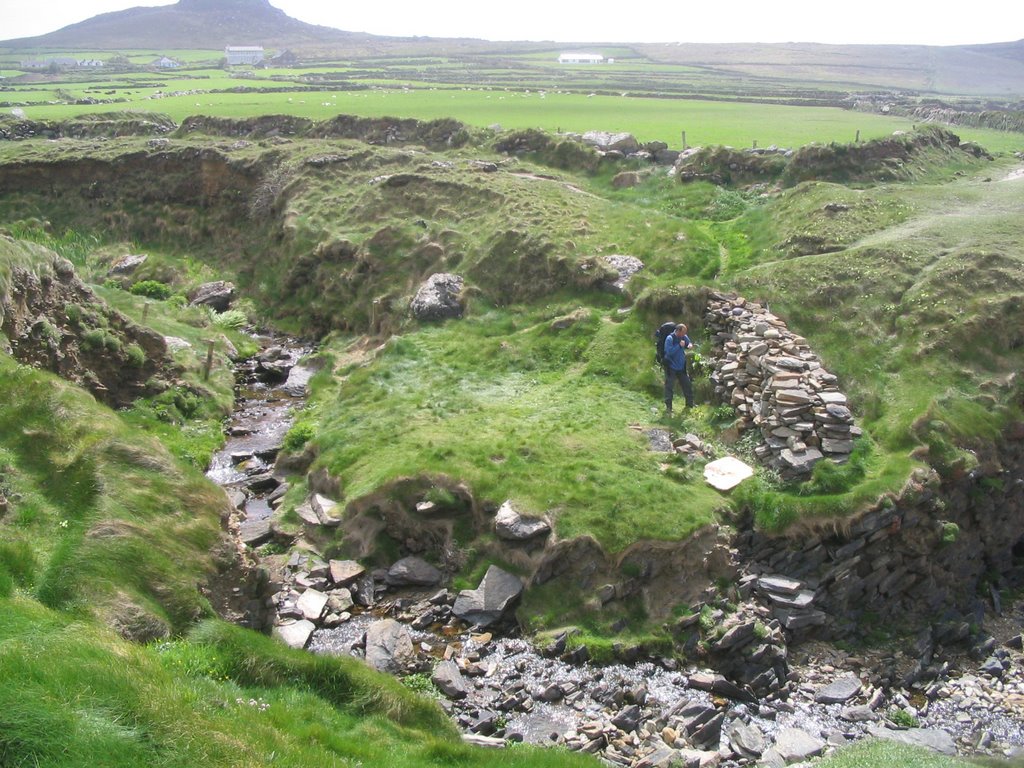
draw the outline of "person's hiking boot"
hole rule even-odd
[[[665,415],[666,418],[672,418],[673,414],[673,411],[671,405],[667,405],[669,406],[666,406]]]

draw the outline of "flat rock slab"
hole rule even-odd
[[[952,736],[947,732],[937,729],[912,728],[904,730],[892,730],[879,725],[872,725],[868,727],[868,734],[877,738],[885,739],[919,747],[924,747],[952,757],[956,755],[956,745]]]
[[[272,634],[280,639],[291,648],[304,649],[308,644],[315,627],[311,621],[305,620],[302,620],[284,624],[274,627]]]
[[[352,560],[331,560],[329,564],[331,580],[336,584],[343,585],[355,580],[365,573],[365,568],[357,562]]]
[[[844,675],[817,691],[814,696],[816,702],[824,704],[844,704],[858,694],[862,687],[861,681],[854,675]]]
[[[711,486],[721,491],[726,491],[730,490],[754,474],[753,468],[735,457],[727,456],[707,464],[704,470],[704,478]]]
[[[257,547],[269,541],[273,535],[270,518],[261,520],[246,520],[239,524],[239,537],[243,544],[252,547]]]

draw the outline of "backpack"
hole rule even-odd
[[[657,364],[664,365],[665,348],[664,347],[666,338],[675,331],[676,323],[672,322],[666,322],[657,328],[654,334],[655,347],[656,351],[655,357]]]

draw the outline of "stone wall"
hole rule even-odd
[[[752,530],[740,533],[735,541],[746,575],[741,581],[745,591],[763,596],[792,640],[818,633],[836,639],[869,633],[880,627],[895,630],[920,629],[922,648],[973,640],[986,615],[1000,610],[998,589],[1020,587],[1024,580],[1024,434],[1013,434],[992,447],[984,469],[943,481],[933,471],[917,470],[897,497],[885,497],[871,509],[852,520],[786,536],[771,536]]]
[[[762,461],[778,470],[785,480],[809,474],[817,461],[825,457],[841,463],[847,459],[861,430],[855,426],[845,395],[839,391],[837,377],[826,370],[803,338],[790,331],[784,322],[762,305],[735,295],[712,293],[705,317],[706,332],[713,345],[714,366],[711,378],[716,398],[735,407],[739,415],[737,424],[741,431],[759,429],[764,441],[755,451]]]

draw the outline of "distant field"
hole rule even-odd
[[[220,54],[216,51],[164,51],[187,67],[164,71],[66,73],[50,83],[13,80],[17,70],[3,69],[9,80],[0,82],[0,103],[22,109],[30,119],[59,119],[102,111],[141,110],[165,113],[178,122],[193,114],[241,117],[283,113],[320,120],[344,113],[370,117],[454,118],[476,127],[499,125],[505,129],[539,128],[551,131],[628,131],[643,141],[660,140],[678,149],[685,131],[687,145],[717,144],[797,147],[812,142],[852,142],[858,134],[865,140],[912,128],[909,120],[829,106],[841,100],[835,85],[738,77],[699,66],[652,62],[627,49],[599,49],[603,55],[616,57],[616,64],[559,66],[554,51],[508,55],[379,57],[337,61],[299,69],[225,70],[202,67]],[[967,128],[957,132],[997,153],[1024,149],[1024,135]],[[136,65],[159,57],[156,51],[123,51]],[[13,53],[0,50],[0,63],[9,68],[17,59]],[[60,54],[60,52],[18,52],[19,59]],[[111,103],[74,104],[85,99]]]

